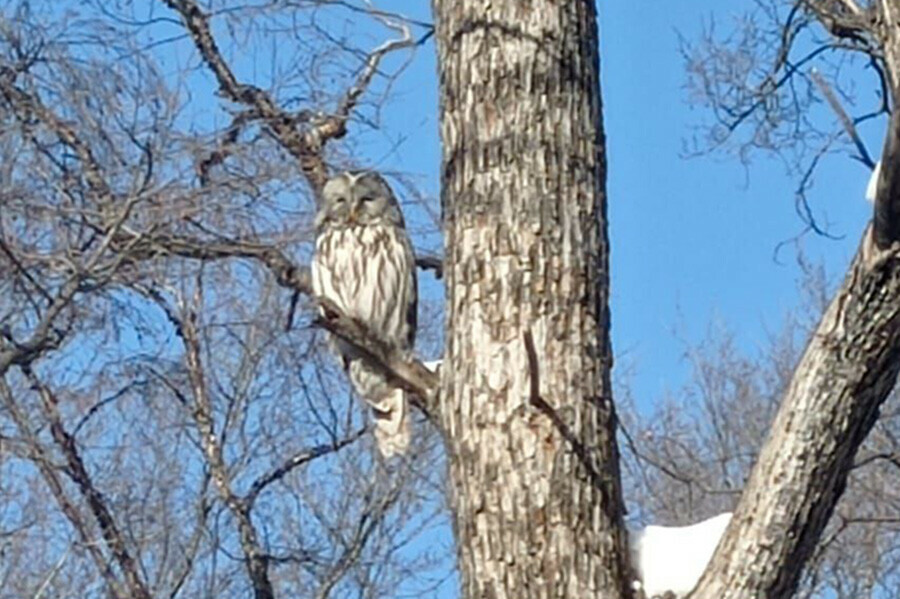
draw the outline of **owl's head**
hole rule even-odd
[[[391,224],[403,227],[403,218],[399,205],[389,185],[378,173],[371,171],[346,171],[335,176],[327,181],[323,189],[322,200],[316,219],[316,226],[320,227],[327,224],[333,226],[366,226],[376,224]]]

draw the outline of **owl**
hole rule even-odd
[[[372,333],[406,353],[412,352],[416,330],[417,288],[414,255],[399,204],[388,184],[379,174],[369,171],[347,171],[326,181],[316,217],[316,242],[311,271],[314,294],[332,301],[343,313],[364,323]],[[341,358],[356,393],[371,407],[374,417],[374,435],[379,452],[387,458],[405,451],[409,443],[408,401],[403,390],[394,386],[347,343],[335,338],[332,345]]]

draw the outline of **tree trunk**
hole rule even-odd
[[[435,0],[441,102],[442,172],[447,308],[447,335],[443,366],[440,414],[447,439],[463,595],[467,598],[615,598],[627,594],[623,511],[611,391],[605,184],[606,168],[600,106],[598,39],[593,1],[513,0]]]
[[[884,56],[886,83],[889,87],[891,104],[894,108],[891,115],[881,157],[882,168],[877,187],[874,215],[874,239],[879,248],[888,248],[892,242],[900,241],[900,111],[896,110],[900,96],[900,28],[897,24],[900,19],[900,0],[880,0],[881,18],[877,19],[876,37],[880,38]]]
[[[894,387],[900,367],[900,249],[878,250],[870,228],[843,284],[812,337],[799,364],[746,487],[736,513],[710,565],[691,599],[787,598],[795,593],[803,567],[812,553],[845,486],[857,450],[879,415],[879,408]]]

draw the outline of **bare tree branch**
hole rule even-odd
[[[268,486],[278,481],[295,469],[318,458],[336,452],[360,439],[367,431],[366,427],[358,430],[348,437],[338,440],[333,443],[319,446],[299,452],[287,459],[275,469],[256,479],[252,484],[244,499],[248,505],[252,507],[260,493]]]
[[[59,572],[65,562],[69,557],[71,549],[67,549],[61,556],[60,558],[48,574],[36,591],[31,599],[40,599],[48,587]]]
[[[34,118],[45,124],[59,137],[61,141],[74,150],[81,162],[85,178],[97,201],[101,206],[110,204],[114,198],[90,147],[77,134],[73,128],[45,106],[36,96],[27,93],[15,85],[17,71],[6,65],[0,64],[0,90],[6,103],[10,106],[20,121],[26,122]]]
[[[352,2],[352,21],[338,3],[267,1],[212,8],[202,1],[173,2],[193,16],[214,45],[199,48],[201,73],[213,72],[213,85],[196,85],[195,61],[173,63],[167,47],[197,46],[181,14],[164,8],[86,0],[64,14],[17,0],[0,9],[0,369],[26,394],[16,405],[26,432],[0,400],[0,584],[8,594],[29,596],[44,585],[43,597],[77,587],[86,596],[136,597],[125,580],[122,547],[148,590],[163,596],[237,596],[255,586],[260,595],[313,596],[328,586],[330,597],[381,596],[389,589],[430,586],[428,568],[450,568],[447,551],[398,551],[441,515],[441,480],[421,464],[441,459],[432,427],[422,427],[414,454],[385,466],[370,459],[360,412],[337,362],[325,353],[313,326],[285,334],[280,326],[289,295],[302,301],[304,311],[318,310],[301,256],[309,240],[307,179],[326,172],[328,156],[354,151],[344,145],[325,155],[316,134],[332,139],[384,103],[397,72],[383,57],[416,44],[400,17]],[[178,338],[156,311],[150,291],[192,290],[198,270],[207,286],[202,315],[195,305],[171,310],[183,326],[193,343]],[[78,543],[53,579],[60,536],[75,526]],[[250,54],[274,65],[256,81],[243,73]],[[375,345],[370,351],[402,371],[408,359]],[[358,51],[372,37],[366,23],[387,26],[389,39]],[[371,333],[331,313],[331,319],[368,344]],[[102,532],[103,506],[119,534],[111,549]],[[37,372],[33,392],[10,367]],[[296,155],[308,150],[313,171],[298,173]],[[440,259],[423,257],[419,264],[440,274]],[[225,70],[213,71],[202,52],[222,59]],[[378,510],[387,483],[397,499]],[[422,336],[427,352],[436,347],[435,330]],[[329,19],[341,19],[348,29],[338,34]],[[327,485],[310,477],[328,471]],[[8,459],[35,461],[22,469]]]
[[[202,58],[216,78],[221,93],[234,102],[247,106],[255,111],[258,118],[264,121],[281,144],[299,161],[301,169],[317,196],[327,179],[328,169],[323,156],[323,149],[329,140],[342,138],[346,133],[347,121],[373,78],[383,57],[389,53],[422,43],[427,37],[417,40],[413,39],[408,25],[377,11],[373,14],[386,25],[400,32],[401,37],[378,46],[368,55],[363,69],[352,86],[346,91],[333,113],[312,118],[306,111],[292,114],[282,109],[268,93],[252,85],[239,82],[219,50],[210,27],[210,16],[204,13],[194,0],[163,0],[168,6],[179,14]],[[298,130],[298,125],[311,120],[311,126],[302,131]]]
[[[139,599],[150,599],[151,595],[138,570],[138,565],[128,549],[122,533],[104,497],[97,488],[88,472],[80,455],[74,437],[65,429],[58,409],[59,401],[49,388],[39,380],[27,367],[24,372],[40,398],[42,410],[49,423],[54,442],[63,454],[67,465],[66,473],[78,487],[80,492],[85,499],[102,533],[104,541],[112,554],[124,576],[131,597]]]
[[[238,241],[210,242],[184,237],[156,235],[137,238],[132,237],[134,256],[148,256],[166,253],[199,260],[226,258],[247,258],[262,262],[274,275],[279,285],[302,293],[318,303],[325,311],[326,317],[317,319],[316,323],[353,345],[374,364],[382,368],[389,377],[413,393],[418,399],[413,398],[414,403],[427,414],[434,416],[436,407],[437,376],[418,360],[409,358],[379,338],[358,321],[341,314],[337,308],[325,299],[313,297],[308,267],[296,265],[278,249],[257,243]],[[122,241],[129,238],[121,236]]]
[[[206,376],[200,356],[201,347],[197,325],[198,316],[196,310],[201,303],[201,287],[199,279],[192,307],[183,302],[182,315],[178,314],[157,294],[158,303],[174,326],[185,350],[185,359],[193,397],[193,417],[199,433],[201,446],[215,487],[237,523],[246,566],[256,599],[274,599],[275,595],[269,575],[268,562],[251,519],[249,503],[234,492],[220,440],[214,425],[212,405],[206,386]]]
[[[849,138],[852,140],[858,151],[861,162],[871,169],[875,169],[875,163],[870,156],[864,143],[859,135],[854,122],[847,113],[831,87],[821,74],[814,67],[810,74],[813,80],[816,84],[837,116]]]
[[[848,38],[856,42],[866,43],[864,36],[872,33],[870,23],[865,14],[853,0],[802,0],[802,4],[812,11],[827,30],[837,38]]]
[[[67,494],[52,460],[37,437],[23,412],[18,405],[5,378],[0,378],[0,397],[27,445],[29,458],[38,469],[60,508],[80,538],[82,545],[90,555],[99,573],[113,596],[119,599],[124,599],[129,596],[111,569],[106,558],[92,537],[88,526],[76,505]]]
[[[358,560],[362,551],[375,531],[384,514],[397,501],[399,494],[399,488],[395,487],[378,500],[369,512],[365,513],[360,519],[350,539],[346,542],[342,552],[335,566],[329,573],[315,595],[315,599],[328,599],[335,586],[347,573],[352,565]]]
[[[370,331],[359,320],[343,315],[333,303],[324,298],[315,298],[325,314],[314,322],[349,343],[374,365],[379,367],[393,383],[398,384],[412,393],[411,402],[418,407],[431,419],[435,419],[436,414],[439,379],[438,375],[427,368],[421,361],[410,358],[397,348],[381,339]]]

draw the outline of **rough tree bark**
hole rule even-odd
[[[878,182],[877,197],[874,214],[875,232],[875,241],[881,247],[886,247],[900,238],[900,117],[897,110],[893,110],[883,149],[881,175]],[[877,26],[873,33],[883,49],[886,72],[892,103],[895,108],[900,97],[900,24],[900,0],[881,0],[877,8],[880,12],[881,18],[876,20]]]
[[[793,376],[769,435],[751,474],[732,523],[692,598],[719,599],[757,597],[788,598],[796,591],[804,563],[810,558],[845,486],[855,454],[878,417],[879,408],[896,383],[900,360],[900,251],[896,248],[879,251],[868,230],[848,275],[815,332]]]
[[[610,380],[611,354],[609,334],[604,135],[601,122],[597,23],[592,0],[434,1],[441,99],[442,178],[448,330],[442,371],[441,416],[451,463],[452,493],[464,598],[613,597],[627,594],[621,491]]]

